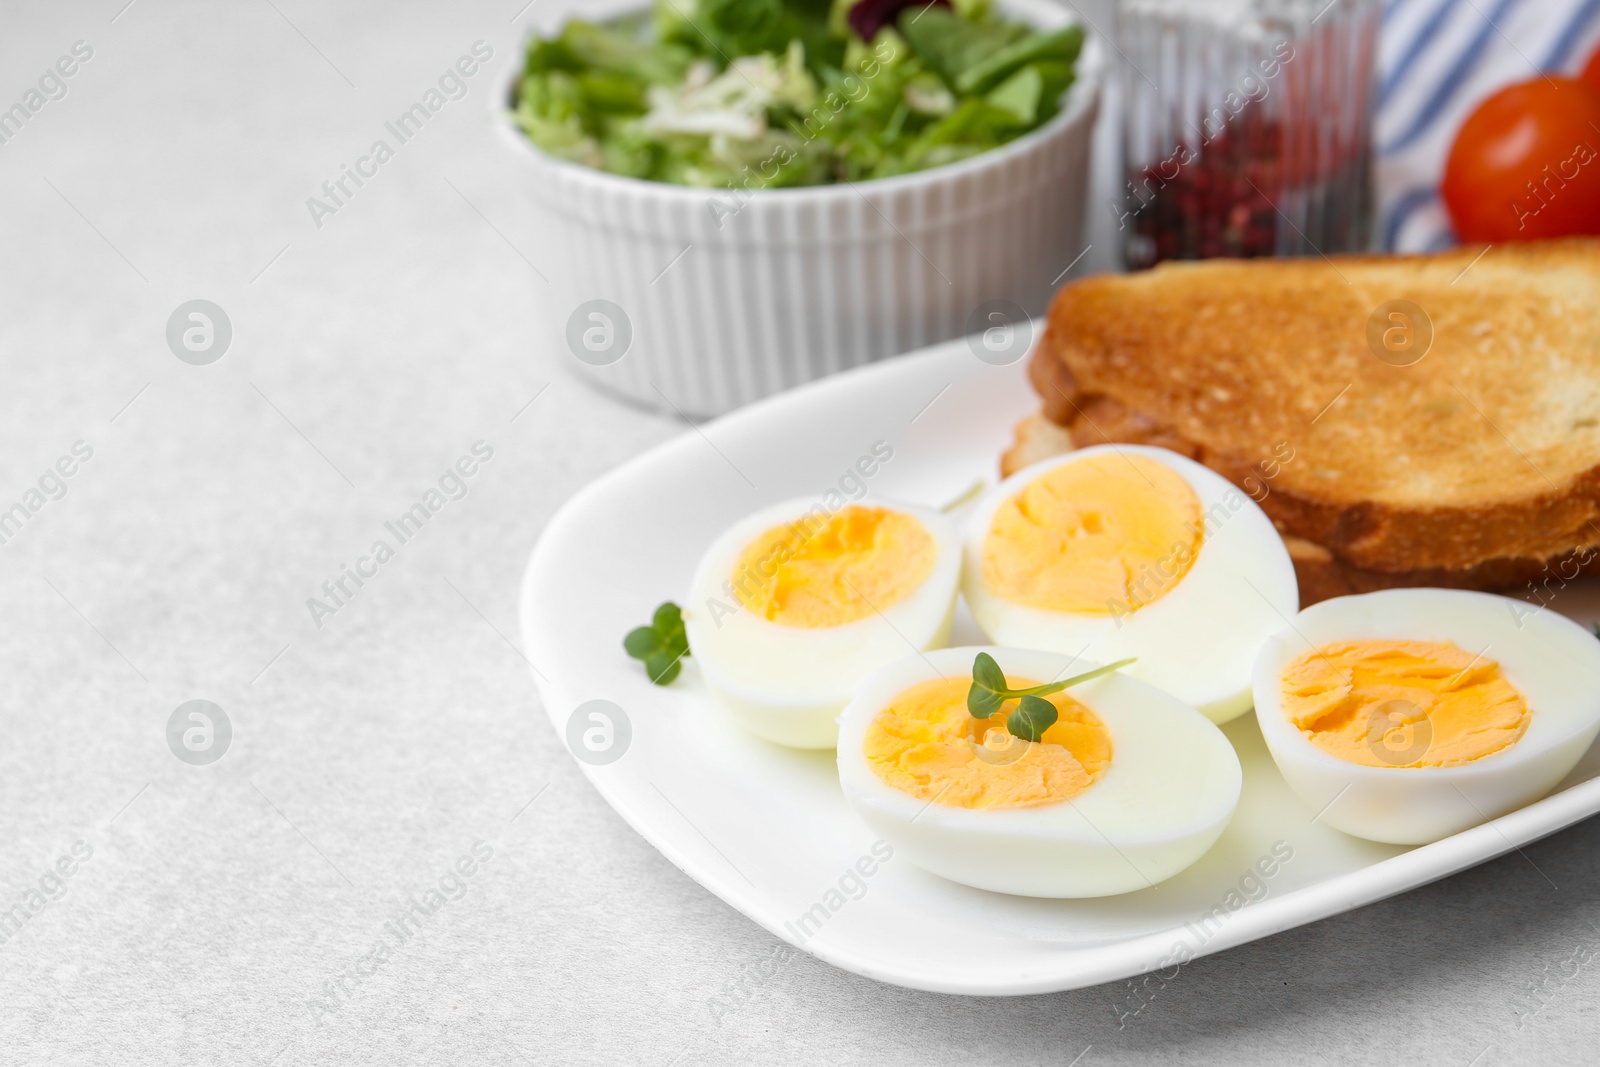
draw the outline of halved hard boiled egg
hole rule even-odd
[[[945,515],[901,503],[847,504],[833,511],[807,498],[768,507],[735,524],[712,543],[697,569],[684,619],[691,652],[717,700],[746,728],[770,741],[801,748],[832,748],[837,733],[836,718],[855,686],[873,670],[904,655],[940,646],[948,639],[959,580],[959,533]]]
[[[1122,673],[1109,674],[1047,697],[1059,716],[1034,742],[1008,732],[1006,713],[1018,705],[1013,700],[988,719],[974,719],[966,703],[976,656],[992,655],[1014,690],[1091,671],[1098,665],[1051,652],[993,647],[958,647],[906,657],[873,673],[840,715],[837,761],[844,796],[863,821],[914,864],[952,881],[995,892],[1040,897],[1095,897],[1145,889],[1187,868],[1211,847],[1231,819],[1241,792],[1241,768],[1233,747],[1214,723],[1166,693]]]
[[[1261,643],[1298,609],[1298,586],[1289,554],[1271,522],[1251,498],[1216,473],[1167,449],[1109,444],[1083,449],[1027,467],[1004,481],[978,505],[967,527],[963,588],[974,617],[989,639],[1003,645],[1044,649],[1107,662],[1136,656],[1129,673],[1153,684],[1221,724],[1249,708],[1251,667]]]
[[[1483,593],[1441,589],[1398,589],[1326,600],[1303,611],[1262,648],[1254,670],[1255,706],[1262,734],[1286,782],[1323,822],[1358,837],[1398,844],[1428,843],[1513,811],[1543,796],[1571,771],[1600,731],[1600,642],[1581,625],[1524,601]]]

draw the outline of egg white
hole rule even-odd
[[[744,608],[725,587],[745,547],[769,529],[797,520],[817,503],[804,497],[770,506],[734,524],[711,544],[697,568],[683,615],[691,651],[707,684],[721,706],[749,731],[776,743],[799,748],[832,748],[837,734],[836,717],[856,685],[874,669],[905,654],[941,646],[947,641],[953,618],[959,577],[960,539],[958,530],[945,515],[925,508],[891,502],[863,501],[862,506],[881,508],[917,518],[935,542],[936,557],[929,575],[910,595],[863,618],[840,626],[811,628],[780,625]]]
[[[1432,842],[1515,810],[1545,795],[1571,771],[1600,731],[1600,641],[1578,624],[1527,602],[1485,593],[1440,589],[1397,589],[1327,600],[1306,609],[1264,645],[1254,667],[1254,697],[1260,730],[1284,779],[1311,810],[1322,812],[1320,821],[1356,836],[1399,845]],[[1338,641],[1376,639],[1452,642],[1465,651],[1498,661],[1503,675],[1524,697],[1531,713],[1525,735],[1506,748],[1471,762],[1449,767],[1370,767],[1343,760],[1320,748],[1284,715],[1280,684],[1284,668],[1310,649]]]
[[[847,801],[864,822],[913,863],[937,875],[976,888],[1017,895],[1058,898],[1096,897],[1145,889],[1188,868],[1212,846],[1230,821],[1239,799],[1242,778],[1239,761],[1229,741],[1211,721],[1164,692],[1126,675],[1114,674],[1073,687],[1068,693],[1098,716],[1111,736],[1111,763],[1100,779],[1075,798],[1035,807],[985,810],[946,806],[913,797],[881,780],[862,750],[868,727],[885,706],[908,688],[941,676],[969,678],[977,652],[989,652],[1008,675],[1048,680],[1094,669],[1097,664],[1050,652],[992,647],[959,647],[904,658],[877,671],[862,684],[841,715],[837,759],[841,785]]]
[[[1262,642],[1299,609],[1299,591],[1292,561],[1272,522],[1249,496],[1210,469],[1166,449],[1129,445],[1105,445],[1082,449],[1029,466],[1006,479],[979,502],[966,529],[963,593],[980,628],[995,643],[1085,656],[1104,662],[1135,656],[1138,661],[1125,672],[1155,685],[1221,724],[1249,709],[1251,668]],[[1171,468],[1193,488],[1204,514],[1215,516],[1185,576],[1161,597],[1131,613],[1118,616],[1049,610],[1009,601],[990,590],[983,576],[983,548],[996,510],[1035,479],[1057,467],[1107,453],[1145,457]]]

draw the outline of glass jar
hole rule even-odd
[[[1125,192],[1113,208],[1118,217],[1126,265],[1137,270],[1167,259],[1325,254],[1369,249],[1373,230],[1372,119],[1376,94],[1376,43],[1382,5],[1371,0],[1121,0],[1117,11],[1118,81],[1122,101]]]

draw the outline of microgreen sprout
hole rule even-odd
[[[635,628],[626,635],[622,645],[628,655],[643,662],[650,681],[658,685],[669,685],[681,671],[680,659],[690,653],[680,607],[671,601],[662,604],[655,610],[651,624]]]
[[[1005,675],[994,658],[987,653],[979,652],[974,662],[972,683],[967,698],[968,710],[973,717],[986,720],[1001,710],[1007,700],[1018,699],[1018,707],[1009,714],[1005,724],[1012,735],[1037,743],[1046,730],[1057,721],[1058,714],[1054,706],[1043,697],[1116,671],[1134,662],[1133,658],[1124,659],[1060,681],[1018,690],[1008,688]]]

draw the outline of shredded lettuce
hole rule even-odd
[[[888,0],[655,0],[652,9],[606,23],[569,20],[555,37],[530,40],[513,103],[515,119],[531,141],[547,153],[590,167],[648,180],[712,188],[750,189],[867,180],[943,165],[987,151],[1050,121],[1072,81],[1083,37],[1077,26],[1044,32],[1001,18],[987,0],[950,0],[950,6]],[[869,42],[852,31],[851,13],[858,3],[874,5],[852,21],[876,30]]]

